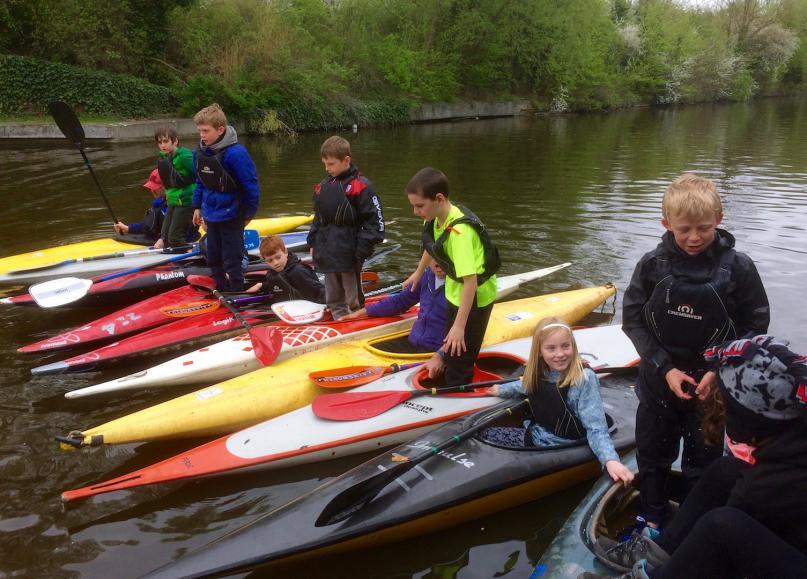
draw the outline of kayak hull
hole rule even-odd
[[[337,344],[283,361],[151,407],[88,430],[70,433],[68,437],[77,445],[114,444],[171,438],[205,436],[226,434],[291,411],[310,403],[322,390],[308,380],[308,372],[357,365],[379,366],[423,360],[429,355],[398,355],[378,350],[372,346],[372,341],[364,340]],[[495,304],[483,344],[487,346],[530,335],[538,321],[545,316],[557,316],[569,323],[575,323],[615,293],[614,285],[609,285],[547,295]]]
[[[64,493],[63,500],[70,501],[105,492],[176,480],[255,468],[282,468],[366,452],[401,443],[430,429],[437,424],[497,403],[500,399],[473,392],[466,394],[431,396],[418,396],[376,416],[361,420],[333,421],[317,418],[310,405],[200,446],[158,463],[104,482]],[[576,341],[592,366],[622,367],[638,363],[638,356],[632,344],[619,326],[607,326],[575,331]],[[484,349],[478,361],[474,382],[502,377],[506,379],[519,373],[529,354],[532,338],[521,338]],[[351,391],[368,393],[391,391],[422,392],[421,381],[426,377],[423,368],[414,368],[389,375]]]
[[[242,572],[271,563],[311,557],[407,539],[525,503],[571,486],[600,472],[600,467],[584,440],[574,444],[555,447],[516,449],[497,447],[471,437],[420,463],[389,484],[371,501],[342,522],[318,527],[314,524],[327,504],[338,494],[408,458],[416,457],[442,441],[461,434],[491,412],[515,405],[511,400],[481,412],[456,419],[373,459],[173,562],[150,573],[147,577],[201,577]],[[617,451],[624,452],[634,445],[634,424],[636,399],[631,388],[602,387],[601,392],[606,411],[613,423],[611,435]]]
[[[93,284],[82,298],[69,303],[69,307],[93,307],[115,305],[128,305],[184,285],[189,275],[198,275],[211,276],[211,269],[205,265],[202,256],[194,259],[184,260],[178,263],[148,268],[111,279],[99,281],[103,275],[93,277]],[[305,239],[308,232],[281,233],[287,248],[291,251],[302,251],[307,245]],[[30,294],[22,294],[4,299],[3,303],[13,305],[38,306]],[[253,254],[247,271],[265,271],[268,266],[262,261],[259,255]]]
[[[129,390],[152,387],[166,387],[204,382],[211,383],[223,381],[259,369],[261,365],[253,353],[250,337],[245,333],[230,339],[219,342],[167,361],[154,367],[97,385],[67,393],[66,398],[72,398],[120,390]],[[405,331],[413,324],[417,309],[412,309],[407,315],[390,318],[386,321],[377,319],[373,325],[352,325],[349,334],[337,324],[290,327],[279,326],[284,334],[284,345],[279,360],[347,339],[366,339],[394,332]],[[497,299],[502,299],[519,288],[523,284],[553,272],[567,264],[498,278],[498,288]]]
[[[165,254],[160,250],[143,255],[144,246],[126,243],[110,238],[104,238],[24,253],[0,259],[0,285],[27,285],[66,276],[91,277],[100,273],[126,268],[148,266],[165,258]],[[251,220],[249,229],[255,229],[263,236],[285,232],[310,222],[313,216],[291,216]],[[40,270],[16,273],[11,272],[55,264],[72,259],[94,257],[124,251],[136,251],[140,254],[126,258],[117,258],[64,264]]]

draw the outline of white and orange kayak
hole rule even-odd
[[[501,399],[473,391],[469,393],[427,396],[407,400],[387,411],[363,420],[335,421],[317,418],[310,405],[213,441],[155,464],[107,481],[63,493],[62,500],[71,501],[102,493],[153,484],[256,468],[280,468],[346,456],[397,444],[420,435],[437,424],[497,403]],[[579,349],[592,367],[625,367],[638,363],[638,354],[619,325],[578,330],[574,332]],[[479,356],[474,381],[501,378],[505,381],[520,371],[529,353],[532,338],[522,338],[486,348]],[[386,376],[350,392],[376,393],[423,390],[424,370],[414,368]]]
[[[227,434],[289,412],[310,403],[323,390],[309,381],[308,374],[312,371],[359,365],[381,366],[427,359],[428,355],[400,355],[376,349],[374,343],[388,338],[383,336],[372,340],[355,340],[334,344],[326,348],[277,362],[272,365],[156,405],[87,430],[74,431],[59,439],[64,449],[88,445],[116,444],[174,438],[209,436]],[[488,346],[509,340],[530,336],[539,320],[547,316],[557,316],[572,325],[617,292],[612,283],[602,286],[556,293],[494,304],[482,346]]]

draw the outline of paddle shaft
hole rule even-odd
[[[79,151],[95,183],[112,218],[113,225],[119,221],[115,214],[103,189],[84,150],[84,129],[75,113],[71,107],[62,101],[56,101],[49,104],[49,111],[64,135]]]
[[[481,429],[529,403],[526,398],[516,402],[506,402],[504,407],[489,413],[473,425],[460,433],[442,441],[430,449],[375,475],[368,478],[337,494],[325,507],[314,524],[319,527],[338,523],[348,518],[371,501],[389,484],[422,462],[470,437]]]
[[[174,255],[170,258],[153,263],[128,269],[110,274],[104,276],[95,281],[96,283],[113,279],[133,273],[135,273],[147,268],[160,266],[179,261],[199,255],[200,251],[198,249],[191,252],[182,254]]]
[[[225,296],[223,296],[219,290],[215,288],[210,288],[211,293],[227,308],[238,322],[249,332],[254,328],[245,320],[234,306],[230,302]]]

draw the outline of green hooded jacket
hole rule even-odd
[[[172,164],[175,170],[190,183],[184,187],[165,187],[167,202],[169,206],[190,206],[192,197],[195,187],[195,174],[193,162],[193,154],[191,150],[183,147],[178,147],[172,159]],[[166,158],[166,155],[160,152],[160,158]]]

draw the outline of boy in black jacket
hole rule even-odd
[[[364,261],[373,253],[374,246],[384,240],[384,220],[380,201],[370,181],[359,172],[356,166],[352,164],[349,142],[342,137],[332,136],[321,145],[321,157],[328,176],[315,187],[314,202],[314,218],[307,239],[316,268],[325,274],[326,302],[335,320],[361,308],[364,300],[361,290],[360,272]]]
[[[325,289],[313,270],[308,266],[302,263],[296,255],[289,254],[282,238],[276,235],[266,237],[260,242],[259,250],[263,259],[270,267],[263,282],[256,283],[248,289],[246,293],[255,293],[262,290],[266,293],[271,295],[273,303],[290,300],[301,299],[312,301],[318,303],[325,303]]]
[[[768,299],[755,265],[748,255],[734,251],[734,237],[724,229],[717,229],[723,216],[720,198],[711,180],[685,173],[675,180],[664,193],[661,223],[667,230],[657,248],[643,256],[637,265],[623,301],[623,328],[641,356],[636,390],[639,400],[636,422],[637,457],[641,481],[640,492],[641,516],[650,528],[658,528],[664,524],[667,505],[667,487],[671,464],[676,459],[683,436],[682,471],[690,489],[707,465],[722,455],[722,446],[709,446],[704,442],[697,413],[697,399],[704,399],[715,383],[716,373],[706,369],[703,354],[705,348],[725,340],[767,332],[770,316]]]

